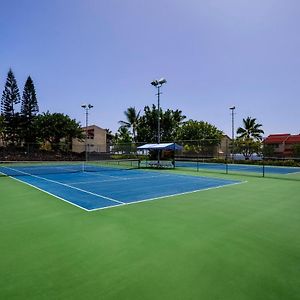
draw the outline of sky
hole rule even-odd
[[[142,111],[146,105],[157,104],[156,89],[150,84],[153,79],[165,78],[168,82],[162,87],[161,104],[162,109],[180,109],[187,118],[211,123],[231,137],[231,106],[235,106],[235,129],[242,125],[243,118],[253,117],[261,124],[266,136],[272,133],[300,134],[300,0],[151,0],[9,0],[0,0],[0,92],[2,93],[9,68],[13,69],[21,94],[27,77],[31,76],[35,84],[40,111],[61,112],[85,125],[85,111],[80,106],[85,103],[95,106],[89,111],[89,123],[116,132],[119,126],[118,121],[125,119],[124,112],[131,105]]]

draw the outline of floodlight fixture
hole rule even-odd
[[[154,86],[157,87],[159,85],[158,80],[154,80],[150,83]]]
[[[84,104],[80,106],[85,109],[89,109],[93,108],[93,105],[89,104]]]
[[[160,87],[167,82],[166,79],[162,78],[158,80],[153,80],[151,83],[152,85],[156,87]]]
[[[162,78],[158,80],[158,83],[161,85],[167,82],[166,79]]]

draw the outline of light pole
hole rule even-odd
[[[88,114],[90,109],[93,108],[93,105],[89,104],[84,104],[80,106],[84,109],[85,109],[86,124],[85,125],[86,129],[85,136],[85,159],[87,162],[88,158],[88,150],[87,152],[88,148],[87,146],[88,130]]]
[[[161,95],[160,89],[163,84],[167,82],[166,79],[162,78],[158,80],[154,80],[150,83],[159,90],[158,91],[157,95],[158,97],[158,110],[157,117],[157,139],[158,145],[160,142],[160,93]]]
[[[229,108],[231,110],[232,126],[232,135],[231,156],[231,157],[234,162],[234,138],[235,140],[234,132],[234,114],[235,106],[233,106]]]
[[[157,115],[157,143],[160,144],[160,94],[161,94],[160,90],[161,86],[167,82],[166,79],[162,78],[158,80],[153,80],[151,83],[153,86],[157,88],[158,92],[157,94],[158,98]],[[158,148],[158,165],[159,167],[160,159],[160,151]]]

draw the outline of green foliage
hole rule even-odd
[[[264,157],[274,157],[275,149],[274,145],[268,145],[266,143],[263,147],[263,148],[262,152]]]
[[[128,154],[129,153],[132,151],[132,140],[130,132],[129,131],[127,127],[121,126],[118,131],[115,135],[113,140],[114,146],[113,152],[119,152]]]
[[[140,117],[140,118],[137,129],[137,141],[140,142],[146,142],[151,143],[157,142],[157,112],[155,105],[152,105],[152,108],[148,107],[150,106],[145,106],[144,109],[144,115]]]
[[[300,161],[295,160],[291,159],[267,159],[269,160],[264,160],[264,162],[263,162],[265,165],[278,166],[298,167],[300,167]]]
[[[114,136],[111,130],[109,129],[105,129],[106,131],[106,138],[108,143],[111,143],[113,141],[114,137]]]
[[[136,132],[139,120],[140,112],[141,111],[137,112],[135,107],[129,107],[124,113],[126,117],[126,121],[119,121],[119,122],[121,125],[121,127],[124,127],[128,129],[132,128],[132,132],[133,140],[136,141]]]
[[[30,76],[29,76],[26,81],[24,88],[22,99],[21,108],[21,113],[24,117],[30,121],[38,112],[39,111],[37,99],[34,84]]]
[[[20,102],[20,98],[19,91],[16,80],[13,73],[11,68],[8,73],[6,82],[4,90],[2,95],[1,102],[1,110],[4,117],[2,133],[2,138],[10,144],[20,144],[23,140],[27,143],[33,143],[35,140],[35,129],[33,126],[33,119],[38,110],[37,100],[34,85],[32,80],[29,76],[25,84],[22,100],[21,109],[21,113],[15,112],[15,104],[18,104]]]
[[[0,115],[0,139],[3,139],[4,138],[5,126],[5,119],[3,115]]]
[[[18,85],[14,75],[11,69],[9,69],[5,86],[1,99],[1,113],[7,118],[8,116],[8,118],[14,115],[15,114],[14,109],[14,105],[19,103],[20,101],[20,97]]]
[[[2,115],[0,115],[0,138],[2,141],[6,141],[5,140],[6,126],[5,117]]]
[[[152,105],[152,107],[146,106],[144,108],[144,114],[140,117],[137,128],[137,141],[140,142],[156,143],[158,139],[158,111],[155,105]],[[173,141],[177,135],[177,131],[185,118],[185,117],[180,110],[172,110],[168,109],[168,110],[164,112],[160,108],[160,127],[161,141]]]
[[[255,153],[261,153],[262,149],[262,145],[261,141],[255,140],[252,138],[240,137],[236,139],[235,144],[235,152],[243,154],[246,160],[249,160],[251,156]]]
[[[293,154],[294,157],[299,158],[300,158],[300,144],[294,144],[292,148]]]
[[[179,128],[177,136],[178,141],[179,140],[207,140],[207,142],[211,145],[217,145],[220,143],[222,136],[223,132],[220,130],[215,126],[203,121],[189,120],[188,121],[183,123],[183,125]]]
[[[24,88],[22,99],[21,108],[21,115],[23,120],[23,124],[22,137],[25,143],[30,144],[36,143],[37,135],[36,129],[34,125],[34,119],[39,110],[34,84],[30,76],[29,76],[26,81]]]
[[[223,134],[223,132],[213,125],[203,121],[189,120],[186,122],[184,122],[182,126],[178,129],[177,136],[177,140],[181,141],[185,141],[184,144],[184,153],[189,155],[206,156],[212,156],[215,146],[219,145]]]
[[[254,153],[261,153],[262,151],[262,143],[261,145],[262,138],[262,134],[265,132],[261,129],[262,125],[256,122],[256,118],[247,117],[246,119],[243,119],[243,123],[244,127],[238,127],[237,132],[238,136],[235,142],[235,152],[242,153],[244,156],[247,161]]]
[[[243,123],[244,127],[239,127],[237,130],[237,134],[238,134],[240,138],[250,139],[250,138],[254,140],[262,140],[262,134],[264,134],[264,131],[261,129],[262,125],[263,124],[260,124],[256,123],[256,118],[247,117],[246,119],[243,119]]]
[[[52,113],[46,112],[41,115],[37,116],[35,120],[34,125],[37,131],[37,135],[42,143],[49,142],[53,150],[58,150],[61,144],[61,140],[64,139],[70,145],[73,138],[83,139],[83,135],[82,130],[79,124],[75,119],[72,119],[68,116],[61,113]]]
[[[127,127],[121,126],[116,134],[114,138],[114,142],[119,143],[117,144],[131,143],[132,141],[132,139],[129,131]]]
[[[171,110],[169,109],[162,113],[161,120],[161,139],[164,141],[174,141],[181,124],[186,117],[183,115],[181,110]]]
[[[4,141],[11,145],[20,144],[22,140],[22,136],[24,127],[24,120],[20,114],[18,113],[13,114],[15,115],[7,115],[4,119],[4,123],[3,134],[2,136]]]
[[[13,144],[19,141],[18,133],[21,126],[21,119],[17,112],[15,114],[15,105],[20,102],[20,96],[18,87],[17,82],[13,73],[10,68],[8,72],[4,90],[2,94],[1,101],[1,113],[4,117],[4,128],[3,132],[4,132],[3,136],[4,140],[8,141]]]
[[[26,80],[22,97],[21,109],[20,113],[15,111],[15,104],[20,103],[20,98],[18,86],[11,68],[8,73],[4,90],[1,99],[0,135],[0,137],[8,145],[29,148],[36,147],[35,143],[39,142],[43,144],[45,149],[50,147],[53,150],[70,150],[70,146],[73,138],[83,139],[83,135],[81,127],[76,121],[71,119],[66,115],[58,113],[51,114],[48,112],[41,115],[37,116],[39,109],[34,84],[30,76]]]

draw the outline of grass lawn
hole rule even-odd
[[[234,300],[253,299],[259,300],[276,299],[300,299],[300,173],[297,180],[224,175],[225,178],[246,180],[246,183],[147,202],[92,212],[86,212],[31,187],[7,177],[0,176],[0,299],[139,299],[206,299]]]

